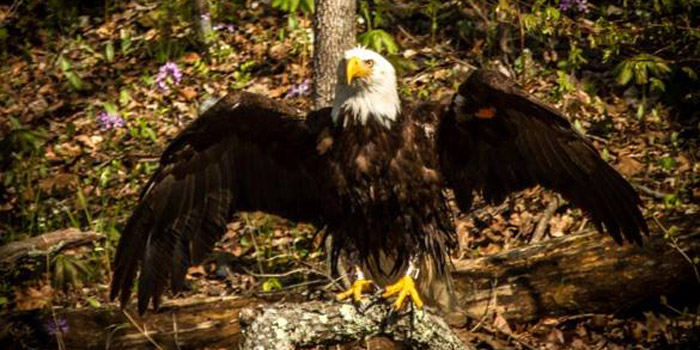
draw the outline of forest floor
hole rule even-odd
[[[0,282],[0,312],[50,307],[89,308],[107,304],[111,261],[120,230],[138,198],[139,190],[157,166],[158,158],[168,142],[194,118],[208,101],[239,89],[261,93],[308,110],[311,72],[311,22],[303,15],[292,28],[280,13],[263,7],[238,11],[236,23],[216,23],[216,40],[208,55],[195,52],[188,40],[190,29],[186,26],[172,26],[169,40],[163,40],[155,7],[126,3],[106,18],[82,17],[71,36],[39,27],[8,52],[0,69],[0,139],[4,148],[0,160],[0,245],[68,227],[101,233],[105,237],[94,244],[67,250],[42,262],[31,261],[5,274]],[[645,217],[660,219],[674,215],[700,215],[700,154],[693,141],[684,140],[682,126],[674,122],[667,107],[659,103],[652,113],[636,117],[637,94],[606,88],[610,78],[588,77],[572,79],[567,87],[547,65],[532,62],[527,74],[520,70],[515,78],[531,93],[563,110],[579,130],[587,134],[603,156],[633,183],[643,198]],[[187,278],[191,288],[180,297],[302,292],[330,298],[322,244],[314,228],[258,213],[239,214],[207,263],[190,268]],[[567,319],[546,318],[534,324],[506,325],[518,339],[497,335],[483,338],[486,348],[513,347],[596,349],[665,348],[671,344],[683,344],[700,317],[700,310],[677,310],[669,307],[624,315],[588,315]],[[581,232],[589,227],[581,212],[562,201],[551,216],[544,214],[554,195],[537,187],[513,196],[500,206],[488,206],[478,199],[471,214],[456,213],[460,247],[454,258],[465,259],[492,254],[529,243],[541,219],[548,223],[543,239]],[[400,73],[401,94],[408,99],[448,100],[471,65],[491,66],[511,73],[515,71],[497,60],[454,48],[449,40],[408,32],[396,36],[401,61],[412,63]],[[173,65],[163,69],[168,56]]]

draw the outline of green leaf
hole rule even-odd
[[[88,206],[87,203],[86,197],[84,196],[83,191],[80,190],[76,191],[76,192],[78,208],[81,209],[86,210]]]
[[[362,34],[359,39],[360,43],[365,46],[373,50],[382,53],[385,49],[390,54],[396,54],[398,51],[398,46],[391,35],[383,30],[379,29],[373,29],[375,30],[370,30]]]
[[[92,297],[91,297],[87,299],[88,304],[92,307],[94,308],[98,308],[101,307],[101,303],[96,299]]]
[[[130,101],[130,97],[129,90],[127,89],[123,89],[120,91],[119,98],[119,105],[124,106],[128,105],[128,104]]]
[[[531,14],[525,14],[523,17],[523,23],[527,31],[531,31],[537,28],[538,22],[537,18],[535,15]]]
[[[105,102],[104,101],[103,106],[105,110],[108,114],[118,114],[118,110],[116,106],[113,103],[109,102]]]
[[[637,109],[636,116],[639,120],[640,119],[645,115],[646,110],[645,105],[644,103],[640,103]]]
[[[698,80],[698,76],[694,70],[691,67],[685,66],[680,69],[691,79],[694,80]]]
[[[72,87],[76,90],[81,90],[83,86],[82,81],[78,75],[71,71],[64,73],[65,76],[68,80]]]
[[[659,165],[665,170],[671,170],[676,167],[676,163],[674,159],[668,156],[665,156],[659,160]]]
[[[315,13],[315,1],[313,0],[302,0],[300,8],[301,8],[302,12],[307,13]]]
[[[678,202],[678,197],[674,194],[666,194],[662,200],[665,206],[670,207],[671,207],[675,206]]]
[[[278,290],[282,288],[282,284],[281,283],[278,279],[273,277],[268,279],[264,282],[262,286],[262,290],[265,292],[269,292],[273,290]]]
[[[131,40],[130,35],[128,31],[124,29],[120,30],[120,36],[121,42],[120,46],[121,52],[123,55],[127,55],[131,50],[132,41]]]
[[[557,8],[553,7],[548,7],[545,9],[545,13],[548,19],[550,19],[554,21],[556,21],[560,18],[561,14],[559,10]]]
[[[142,135],[147,138],[154,142],[158,139],[157,138],[155,131],[151,128],[147,126],[142,129]]]
[[[579,133],[582,135],[585,135],[585,130],[578,119],[576,119],[573,124],[573,128]]]
[[[627,85],[632,78],[633,74],[632,69],[628,61],[622,61],[613,71],[614,75],[616,76],[616,80],[617,84],[622,86]]]
[[[650,80],[651,89],[660,92],[664,92],[665,90],[665,84],[660,79],[653,77]]]
[[[61,70],[64,72],[68,71],[72,69],[72,66],[68,60],[67,60],[62,56],[61,55],[58,59],[58,64]]]
[[[633,69],[635,81],[635,83],[639,85],[643,85],[647,83],[648,81],[648,68],[647,70],[648,65],[642,64],[636,63],[638,64],[634,64]]]
[[[114,58],[114,47],[111,41],[108,41],[105,47],[105,58],[107,62],[113,62]]]

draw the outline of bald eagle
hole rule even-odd
[[[159,168],[147,183],[119,241],[110,294],[126,305],[138,272],[138,309],[142,314],[151,303],[157,309],[168,284],[175,293],[182,289],[187,268],[202,261],[225,232],[227,223],[239,211],[261,211],[324,228],[334,237],[332,255],[336,261],[341,251],[353,252],[356,277],[351,289],[338,298],[360,297],[372,281],[385,288],[385,297],[397,294],[397,308],[408,298],[419,307],[425,302],[443,309],[454,307],[448,257],[457,244],[455,228],[444,189],[452,189],[459,210],[469,212],[474,194],[479,193],[491,204],[502,202],[509,193],[537,185],[556,191],[587,212],[599,232],[607,231],[619,244],[625,239],[638,244],[648,229],[640,210],[640,199],[628,182],[599,156],[594,146],[573,129],[560,112],[528,94],[499,73],[479,69],[468,77],[448,104],[428,102],[410,103],[399,98],[395,69],[384,57],[372,51],[357,47],[346,52],[338,67],[338,81],[332,106],[303,115],[292,107],[257,94],[237,92],[228,95],[204,113],[176,137],[162,155]]]

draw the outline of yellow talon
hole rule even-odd
[[[350,297],[353,296],[353,299],[357,302],[361,301],[362,297],[362,293],[371,289],[372,283],[371,281],[363,278],[358,278],[347,291],[340,293],[336,295],[337,300],[341,301]]]
[[[405,275],[394,284],[386,287],[385,291],[382,295],[382,297],[387,298],[392,296],[398,293],[398,296],[394,304],[396,310],[401,310],[404,301],[408,295],[409,296],[414,305],[419,309],[423,307],[423,301],[421,300],[412,277],[408,275]]]

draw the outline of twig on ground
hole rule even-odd
[[[173,332],[174,340],[176,348],[179,350],[181,349],[178,337],[178,329],[176,315],[175,313],[172,314]]]
[[[327,277],[327,275],[316,270],[308,268],[299,268],[295,269],[282,273],[257,273],[253,272],[246,268],[242,268],[246,274],[251,275],[255,277],[270,278],[274,278],[287,277],[296,274],[315,274],[320,276]]]
[[[632,185],[635,189],[648,195],[656,199],[658,199],[662,200],[668,196],[668,195],[669,194],[658,191],[652,189],[644,185],[638,184],[632,184]]]
[[[135,328],[155,347],[159,350],[164,350],[148,333],[145,329],[145,328],[140,327],[136,321],[133,318],[126,310],[122,310],[123,313]]]
[[[497,278],[496,276],[492,282],[492,287],[490,292],[491,294],[484,309],[484,311],[477,324],[471,329],[470,328],[470,332],[474,332],[478,330],[484,322],[489,314],[490,307],[492,302],[496,297],[494,293],[495,292],[495,288],[498,282]]]
[[[681,254],[686,261],[690,264],[694,272],[697,281],[700,283],[700,272],[697,267],[695,262],[688,256],[686,252],[681,249],[677,242],[676,238],[671,234],[669,232],[659,221],[656,216],[652,216],[654,220],[657,225],[664,233],[667,238],[671,241],[669,245]]]
[[[546,233],[546,229],[548,228],[550,220],[558,208],[559,206],[559,200],[558,195],[553,195],[550,201],[538,223],[530,241],[530,243],[536,243],[541,241],[544,237]]]

